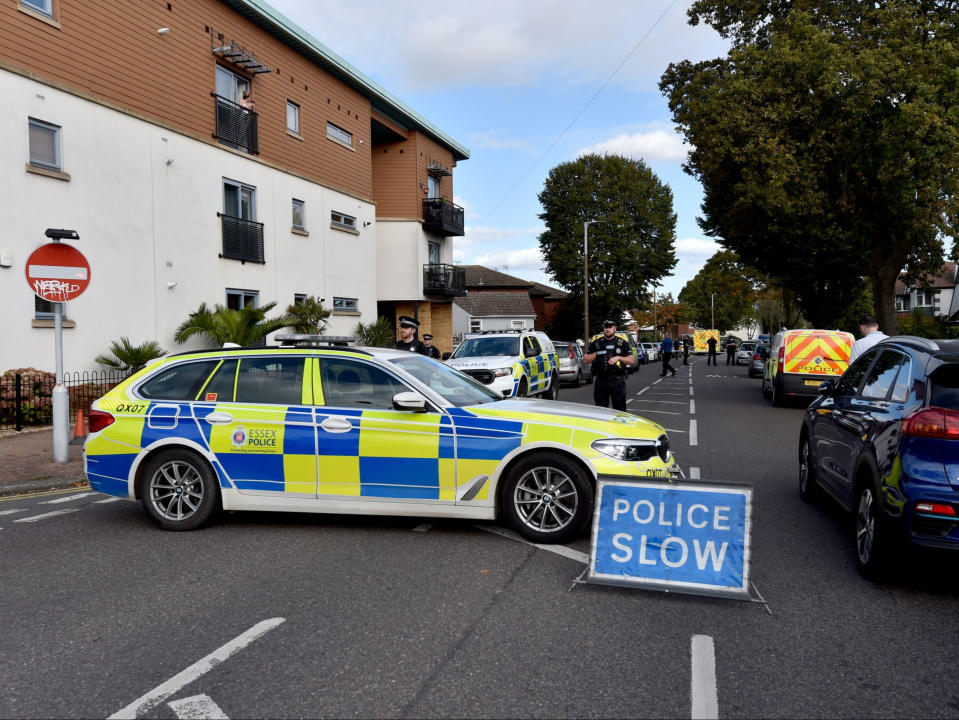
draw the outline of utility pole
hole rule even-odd
[[[715,329],[715,320],[714,299],[715,293],[711,293],[711,329]]]

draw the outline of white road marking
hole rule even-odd
[[[230,720],[224,712],[210,697],[204,694],[169,702],[168,705],[181,720]]]
[[[694,390],[692,386],[690,386],[689,389],[689,395],[692,396],[694,395]]]
[[[44,501],[40,504],[56,504],[68,502],[92,495],[95,493],[90,492],[88,493],[83,493],[69,496],[47,501]]]
[[[528,541],[512,531],[498,526],[489,525],[475,524],[477,528],[505,538],[513,540],[574,560],[583,564],[589,564],[589,555],[585,553],[560,545],[551,545],[539,544]]]
[[[695,402],[692,398],[689,401],[689,410],[690,414],[695,414]]]
[[[664,414],[676,416],[681,414],[677,412],[662,411],[647,409],[638,409],[638,412],[641,412],[643,414],[647,414],[651,413],[656,414]]]
[[[653,382],[652,385],[655,385],[663,381],[660,379]]]
[[[0,510],[0,516],[9,515],[24,512],[26,508],[17,508],[19,509]]]
[[[183,687],[202,676],[269,631],[285,622],[285,618],[273,618],[259,622],[248,630],[203,658],[109,717],[108,720],[121,719],[134,719],[139,713],[147,713]]]
[[[80,508],[68,508],[49,512],[43,514],[15,520],[13,521],[19,523],[30,522],[34,522],[51,517],[70,513],[78,511]]]
[[[677,396],[685,396],[685,392],[677,392],[662,391],[658,392],[653,392],[649,395],[656,395]]]
[[[712,636],[700,635],[693,635],[691,645],[691,719],[696,720],[714,720],[719,717],[718,708],[718,697],[716,679],[715,656],[714,642]]]
[[[649,387],[651,386],[647,386],[635,394],[638,396],[644,393],[651,388]]]
[[[110,503],[121,500],[123,498],[115,497],[111,497],[101,500],[95,501],[94,505],[95,504],[103,504]]]
[[[685,405],[685,402],[675,401],[670,401],[648,400],[639,400],[636,402],[642,402],[662,404],[668,404]]]
[[[432,528],[432,524],[425,523],[413,528],[413,532],[424,532],[428,531]]]
[[[689,440],[689,444],[693,446],[697,445],[698,441],[697,430],[697,423],[696,419],[690,419]]]
[[[690,480],[697,480],[701,479],[700,468],[694,466],[689,468],[690,476]]]
[[[670,428],[666,428],[664,427],[665,430],[670,433],[677,433],[686,434],[687,431],[683,430]]]

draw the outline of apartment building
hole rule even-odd
[[[0,0],[0,132],[5,139],[0,148],[0,301],[5,309],[0,369],[27,366],[53,368],[53,306],[35,297],[26,283],[24,262],[33,250],[46,242],[45,228],[69,228],[79,232],[78,246],[91,264],[90,288],[65,307],[64,353],[66,369],[95,369],[94,358],[122,335],[136,342],[155,338],[170,352],[201,346],[201,341],[174,344],[174,331],[202,302],[237,307],[278,303],[273,314],[312,294],[333,310],[328,333],[352,334],[357,322],[414,313],[436,337],[452,336],[451,298],[463,292],[463,273],[452,265],[452,238],[463,234],[463,211],[452,203],[452,169],[470,155],[465,148],[264,2],[251,0]]]

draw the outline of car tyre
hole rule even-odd
[[[593,512],[593,488],[585,470],[574,461],[557,453],[539,452],[520,459],[510,470],[503,483],[500,495],[500,508],[511,526],[525,539],[538,543],[564,543],[581,536]]]
[[[854,537],[857,569],[866,579],[879,580],[885,576],[889,568],[890,552],[889,530],[882,516],[878,486],[872,477],[862,479],[858,484],[854,495],[855,533]]]
[[[815,500],[819,491],[813,459],[811,453],[811,445],[808,437],[804,431],[800,438],[799,457],[799,493],[802,500],[808,503]]]
[[[585,381],[583,380],[582,373],[583,372],[579,371],[578,370],[575,383],[575,387],[579,388],[583,385]]]
[[[773,407],[781,407],[783,401],[782,392],[778,390],[774,379],[771,383],[771,399]]]
[[[146,511],[161,528],[174,531],[185,531],[199,528],[209,520],[220,506],[219,488],[213,470],[205,460],[193,451],[179,448],[174,448],[159,452],[148,460],[144,467],[141,477],[140,497]]]
[[[555,373],[551,378],[550,384],[543,396],[547,400],[557,401],[559,397],[560,385],[557,375]]]
[[[761,390],[762,388],[762,394],[763,398],[768,399],[770,398],[770,393],[767,387],[766,380],[765,376],[763,376]]]
[[[524,398],[528,396],[528,382],[524,375],[520,382],[516,392],[516,397],[522,397]]]

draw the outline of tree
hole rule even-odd
[[[358,338],[361,345],[372,347],[393,347],[395,343],[395,331],[393,327],[387,319],[383,317],[378,317],[376,321],[366,324],[358,323],[354,330]]]
[[[312,296],[308,296],[299,303],[290,304],[287,308],[287,314],[292,318],[291,325],[296,333],[311,334],[319,334],[324,331],[328,323],[328,319],[331,314],[331,310],[324,307],[322,301]]]
[[[653,327],[654,338],[659,338],[669,333],[670,326],[683,322],[688,310],[683,303],[675,301],[670,292],[654,298],[649,310],[641,309],[632,311],[632,315],[640,328]]]
[[[110,346],[109,354],[103,354],[96,357],[95,362],[130,374],[136,373],[144,367],[151,361],[166,355],[166,351],[162,348],[156,340],[145,341],[139,345],[133,345],[127,337],[123,336],[117,341],[113,341]]]
[[[583,306],[583,246],[584,222],[591,221],[588,232],[590,330],[596,332],[605,318],[618,320],[631,308],[645,306],[648,301],[647,287],[666,276],[677,263],[673,250],[676,220],[672,207],[672,192],[643,162],[613,155],[602,156],[590,154],[552,168],[538,197],[544,211],[539,216],[548,227],[539,240],[547,271],[570,295],[564,304]]]
[[[670,65],[659,83],[681,132],[694,148],[684,169],[702,181],[705,193],[700,223],[706,233],[795,294],[805,315],[818,327],[833,327],[845,308],[859,299],[867,280],[873,288],[875,314],[885,332],[895,333],[894,286],[899,272],[907,266],[919,276],[942,264],[943,237],[956,235],[959,181],[959,31],[956,0],[901,0],[894,2],[791,0],[696,0],[689,12],[691,24],[705,21],[734,43],[726,58]]]
[[[753,278],[756,272],[743,264],[734,252],[726,250],[715,253],[693,279],[687,282],[680,294],[679,299],[686,306],[689,317],[700,327],[728,330],[740,326],[748,318],[755,315],[756,297]]]
[[[252,305],[236,310],[217,304],[212,312],[204,302],[177,329],[174,338],[177,343],[182,343],[195,335],[203,336],[211,346],[218,347],[227,342],[235,343],[241,346],[250,346],[263,342],[268,334],[292,324],[293,320],[290,316],[285,315],[267,320],[266,314],[276,306],[277,302],[272,302],[255,309]]]

